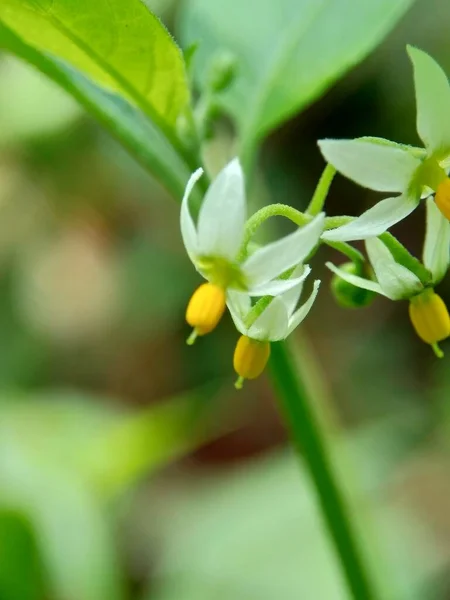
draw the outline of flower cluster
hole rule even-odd
[[[194,293],[187,308],[186,319],[193,330],[188,343],[214,330],[227,308],[240,335],[234,353],[234,367],[238,375],[237,387],[241,387],[244,380],[256,378],[263,370],[269,358],[271,342],[283,340],[306,318],[318,293],[320,281],[315,280],[308,298],[299,305],[304,284],[312,269],[305,263],[322,244],[328,244],[348,256],[352,262],[339,267],[327,262],[327,267],[334,273],[332,288],[340,302],[348,306],[364,306],[378,293],[392,300],[408,300],[411,323],[419,337],[432,346],[438,356],[444,355],[437,344],[450,335],[450,319],[446,306],[434,289],[447,272],[450,260],[450,117],[450,87],[446,75],[428,55],[414,48],[408,48],[414,71],[417,109],[417,129],[425,148],[417,148],[379,138],[365,137],[352,140],[321,140],[319,146],[328,164],[314,196],[305,214],[284,205],[270,205],[247,221],[244,178],[238,158],[233,159],[210,185],[195,222],[189,207],[189,195],[204,171],[197,169],[188,182],[181,206],[181,230],[186,250],[196,269],[207,280]],[[322,211],[332,176],[336,170],[364,187],[383,192],[398,192],[397,196],[382,200],[359,217],[327,217]],[[415,259],[387,230],[411,213],[424,199],[426,203],[426,233],[422,260]],[[256,226],[272,215],[282,215],[294,221],[298,227],[295,232],[250,252],[249,245]],[[364,239],[368,260],[347,242]]]

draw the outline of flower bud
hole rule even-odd
[[[435,196],[435,200],[436,204],[443,215],[450,221],[450,179],[446,178],[441,182],[437,188]]]
[[[211,64],[208,80],[208,85],[213,92],[220,92],[227,88],[233,80],[236,73],[237,61],[235,55],[228,51],[223,51],[214,57]]]
[[[243,335],[239,339],[236,346],[234,354],[233,363],[234,368],[239,377],[236,383],[237,388],[242,387],[243,379],[256,379],[262,372],[266,365],[270,355],[270,343],[253,339]]]
[[[376,296],[375,292],[363,289],[353,285],[335,274],[332,278],[331,283],[331,290],[338,304],[346,308],[358,308],[366,306],[370,304]],[[352,262],[348,262],[339,267],[351,275],[363,276],[362,269]]]
[[[204,335],[210,332],[216,327],[224,313],[226,305],[226,297],[224,289],[216,285],[209,283],[204,283],[198,287],[192,296],[189,302],[186,313],[186,320],[194,329],[195,335],[190,338],[190,344],[194,341],[196,336],[200,335]]]
[[[446,306],[443,300],[431,289],[427,289],[418,295],[411,298],[409,308],[410,319],[417,334],[423,341],[429,344],[434,345],[448,337],[450,334],[450,317]]]

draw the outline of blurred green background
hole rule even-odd
[[[344,600],[347,595],[319,517],[308,478],[300,473],[273,405],[271,387],[264,377],[235,392],[231,360],[237,334],[227,318],[214,333],[188,349],[184,308],[199,279],[185,254],[178,228],[178,206],[70,97],[18,60],[2,55],[0,67],[0,600]],[[443,600],[450,597],[450,444],[450,373],[447,358],[439,362],[410,329],[405,304],[378,299],[371,307],[356,311],[338,308],[328,290],[330,275],[322,268],[326,259],[341,260],[324,248],[314,262],[325,283],[303,331],[296,333],[296,342],[316,357],[321,371],[312,372],[309,363],[298,367],[323,387],[328,411],[338,416],[333,446],[380,580],[387,584],[386,598]],[[261,151],[254,206],[271,200],[305,208],[324,165],[315,141],[322,137],[380,136],[416,145],[412,72],[404,47],[409,42],[429,52],[450,74],[450,6],[447,0],[419,0],[379,48],[313,105],[272,134]],[[359,214],[380,197],[337,176],[327,204],[328,214]],[[231,124],[223,118],[216,123],[214,140],[204,149],[207,162],[217,171],[233,153]],[[420,209],[393,231],[419,256],[424,234],[424,215]],[[183,16],[176,1],[148,2],[177,37]],[[444,281],[439,292],[450,303],[450,285]],[[226,10],[225,3],[216,2],[218,12]]]

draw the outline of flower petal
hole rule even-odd
[[[286,307],[289,317],[294,312],[296,308],[302,292],[303,286],[304,281],[311,271],[310,265],[299,265],[293,272],[290,278],[293,279],[293,278],[302,277],[302,280],[295,286],[286,292],[283,293],[281,297]]]
[[[322,236],[323,240],[338,241],[349,241],[365,239],[380,235],[392,226],[408,216],[416,207],[421,199],[410,196],[402,195],[400,196],[386,199],[379,202],[353,221],[340,227],[325,232]]]
[[[245,325],[244,320],[246,316],[251,309],[251,301],[249,295],[246,293],[240,292],[233,290],[228,290],[227,295],[227,305],[234,323],[237,329],[242,334],[246,336],[248,329]]]
[[[423,285],[418,277],[405,267],[396,262],[392,255],[383,242],[376,238],[366,240],[366,249],[377,279],[386,296],[393,300],[406,299],[419,292],[423,289]]]
[[[236,257],[241,243],[244,230],[246,215],[246,207],[243,172],[239,161],[236,157],[221,171],[209,187],[200,210],[198,222],[198,240],[200,253],[207,256],[221,256],[232,260]]]
[[[450,223],[444,216],[438,208],[432,198],[428,198],[426,202],[427,209],[426,230],[423,258],[424,266],[431,272],[433,280],[435,284],[441,281],[445,275],[448,269],[450,260]]]
[[[249,257],[242,266],[242,270],[245,274],[250,287],[254,286],[267,282],[303,261],[319,241],[321,233],[323,232],[325,215],[321,212],[309,223],[303,227],[277,241],[257,250],[254,254]]]
[[[305,280],[309,272],[305,273],[301,276],[297,278],[281,279],[276,279],[253,287],[248,290],[248,294],[253,297],[266,296],[264,295],[277,296],[283,294]]]
[[[446,74],[436,62],[426,53],[409,45],[408,52],[413,65],[414,73],[417,110],[417,130],[426,147],[442,157],[450,153],[450,87]]]
[[[188,201],[193,188],[203,173],[203,169],[199,168],[192,174],[187,183],[181,205],[180,220],[180,225],[183,242],[189,256],[193,261],[193,257],[197,254],[198,250],[197,237],[197,232],[191,215],[189,209]]]
[[[295,328],[305,319],[311,309],[314,302],[318,293],[321,281],[317,279],[314,283],[313,290],[308,299],[292,316],[289,320],[288,331],[289,336]]]
[[[381,295],[386,296],[380,285],[376,281],[369,280],[359,276],[353,275],[337,267],[330,262],[327,262],[326,265],[331,271],[337,275],[342,279],[347,282],[357,287],[371,291],[375,292]]]
[[[318,142],[323,155],[327,161],[333,165],[339,172],[362,186],[378,191],[393,192],[403,192],[408,189],[415,171],[420,165],[421,161],[406,149],[388,144],[376,143],[372,140],[362,138],[351,140],[322,140]]]
[[[278,341],[285,338],[287,334],[288,324],[288,316],[286,308],[281,298],[278,297],[273,299],[269,305],[255,321],[248,330],[248,336],[253,339],[264,341]]]

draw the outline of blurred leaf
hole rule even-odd
[[[189,93],[182,54],[163,25],[140,0],[100,0],[96,2],[89,0],[2,0],[0,7],[0,19],[28,44],[43,53],[51,54],[65,60],[99,84],[126,97],[138,106],[156,122],[160,120],[174,126],[179,115],[189,108]]]
[[[20,402],[16,405],[8,405],[1,407],[2,421],[0,428],[0,508],[21,513],[29,520],[35,534],[36,544],[46,571],[50,596],[72,600],[118,600],[123,598],[121,577],[119,572],[113,533],[97,499],[93,496],[85,483],[65,459],[68,450],[63,446],[73,439],[73,430],[80,419],[65,427],[64,444],[50,444],[43,430],[53,431],[57,436],[63,434],[64,424],[58,421],[57,414],[40,413],[38,405]]]
[[[92,398],[66,392],[39,397],[2,396],[0,407],[0,511],[13,511],[28,520],[35,535],[36,545],[45,568],[52,596],[69,600],[120,600],[124,596],[113,529],[103,505],[105,498],[129,488],[142,475],[190,451],[205,441],[216,436],[230,423],[217,417],[217,405],[211,402],[212,388],[205,388],[140,412],[126,415]],[[24,548],[20,563],[23,569],[32,568],[30,550],[22,537],[15,541]],[[0,589],[10,583],[9,575],[14,566],[7,561],[8,571],[5,575],[0,566]],[[18,596],[16,600],[35,600],[30,591],[30,596]],[[0,534],[7,525],[0,519]],[[0,558],[5,551],[0,538]],[[13,559],[12,545],[8,561]],[[1,595],[7,600],[16,598]]]
[[[149,600],[199,600],[241,598],[256,600],[315,598],[322,600],[347,600],[348,595],[341,578],[334,554],[326,534],[314,494],[305,474],[298,470],[297,458],[286,454],[278,454],[223,474],[207,476],[187,490],[175,484],[164,498],[164,504],[152,516],[155,530],[159,528],[162,550],[162,559],[158,572],[159,586],[148,595]],[[376,556],[373,547],[382,544],[383,567],[377,566],[384,588],[383,599],[424,600],[423,586],[425,579],[442,567],[438,541],[417,522],[417,515],[410,516],[400,507],[380,502],[382,495],[378,493],[392,473],[395,464],[405,452],[408,441],[397,434],[397,444],[392,438],[392,427],[369,430],[367,435],[360,434],[352,441],[351,454],[361,461],[358,474],[365,477],[364,487],[354,499],[354,515],[366,514],[366,498],[375,498],[370,511],[376,525],[376,535],[367,536],[365,547]]]
[[[4,600],[39,600],[43,597],[42,570],[36,545],[36,541],[31,530],[30,524],[22,515],[12,512],[0,512],[0,597]]]
[[[2,23],[0,18],[0,47],[12,53],[33,65],[72,95],[106,127],[144,166],[158,178],[175,197],[181,198],[185,184],[192,169],[188,165],[189,159],[178,141],[171,123],[167,124],[156,112],[150,119],[139,109],[134,106],[125,98],[96,85],[80,72],[61,60],[37,49],[29,44],[12,30]]]
[[[9,57],[4,57],[0,63],[0,75],[2,83],[0,90],[0,143],[16,143],[31,138],[55,133],[73,123],[82,111],[72,99],[53,83],[25,64]]]
[[[248,160],[259,140],[278,124],[303,108],[319,96],[341,75],[364,58],[383,38],[411,4],[412,0],[307,0],[282,0],[276,3],[271,0],[256,0],[245,2],[234,0],[224,3],[212,2],[208,0],[187,0],[181,19],[181,34],[185,46],[199,42],[195,63],[196,74],[201,87],[205,85],[209,66],[216,56],[227,49],[235,53],[240,62],[235,82],[220,99],[223,106],[237,121],[239,126],[244,160]]]

